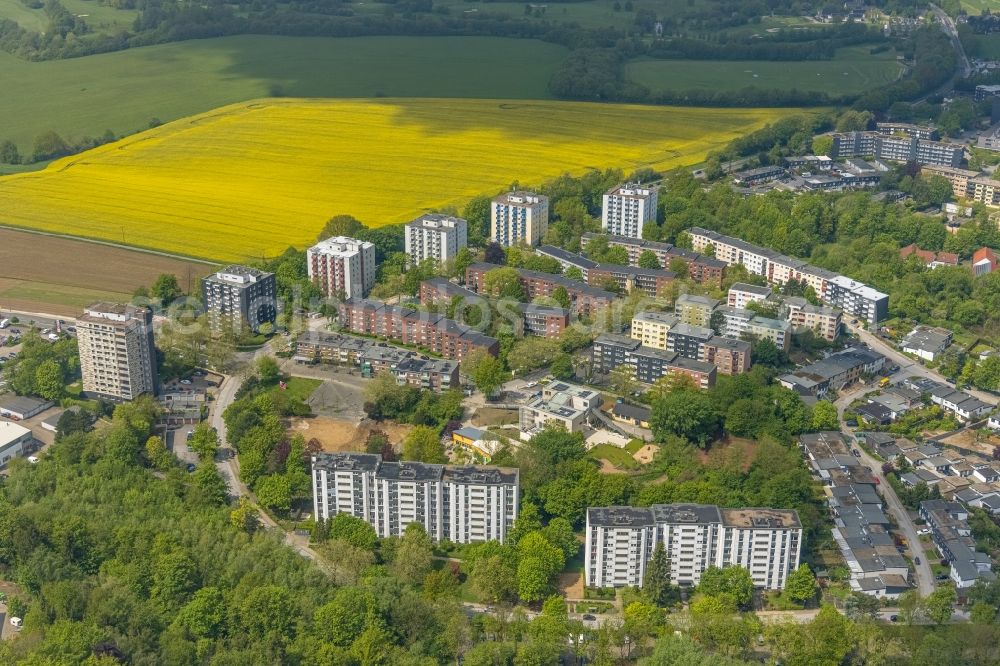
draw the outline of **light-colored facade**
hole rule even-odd
[[[468,222],[461,218],[437,214],[426,214],[410,222],[405,225],[405,250],[412,266],[428,259],[441,263],[454,259],[460,249],[468,246]]]
[[[202,295],[210,326],[216,332],[227,328],[238,333],[245,328],[255,332],[259,331],[261,325],[276,322],[276,283],[274,274],[249,267],[233,265],[202,279]]]
[[[675,585],[696,586],[708,567],[742,566],[749,571],[756,587],[767,589],[783,589],[790,573],[799,565],[802,535],[802,526],[795,511],[751,508],[722,510],[712,505],[680,504],[676,505],[653,505],[647,508],[627,507],[588,508],[585,547],[585,585],[592,587],[641,587],[649,560],[657,544],[662,542],[670,562],[671,580]]]
[[[657,312],[639,312],[632,318],[630,333],[631,338],[640,341],[643,346],[663,350],[667,349],[668,341],[667,334],[680,320],[676,315]]]
[[[710,325],[712,312],[720,304],[718,300],[698,295],[682,294],[677,299],[675,303],[675,313],[681,322],[693,326],[706,327]]]
[[[491,201],[491,239],[503,246],[511,246],[521,244],[536,246],[545,236],[548,228],[549,208],[549,200],[546,196],[524,191],[513,191],[498,196]]]
[[[515,469],[494,467],[438,465],[410,462],[383,462],[380,455],[355,453],[322,453],[312,458],[314,517],[328,521],[339,513],[348,513],[373,525],[380,538],[402,535],[410,523],[420,523],[434,541],[448,540],[458,544],[493,540],[504,541],[517,516],[519,508],[519,472]]]
[[[89,306],[77,321],[77,336],[83,384],[85,394],[117,401],[129,401],[145,393],[156,394],[158,382],[152,324],[152,312],[147,308],[120,304],[99,303]]]
[[[347,298],[363,298],[374,285],[376,273],[375,247],[372,243],[340,236],[330,238],[316,244],[307,251],[307,263],[308,277],[322,290],[325,295],[334,297],[342,295]]]
[[[834,341],[839,334],[842,323],[842,310],[823,306],[817,306],[807,303],[796,303],[787,298],[784,303],[788,313],[788,320],[795,332],[810,330],[827,341]]]
[[[781,350],[786,351],[790,348],[791,334],[791,324],[787,321],[768,318],[758,316],[754,316],[749,322],[748,327],[746,332],[760,339],[767,339],[772,341]]]
[[[800,260],[780,254],[772,250],[754,245],[742,240],[698,227],[687,229],[694,251],[704,252],[711,247],[715,257],[730,266],[742,265],[752,274],[763,276],[771,284],[782,284],[793,279],[804,282],[813,289],[820,300],[828,305],[839,308],[851,315],[863,319],[871,326],[888,315],[888,295],[878,291],[862,283],[824,269],[809,265]]]
[[[32,440],[32,434],[29,429],[15,423],[7,421],[0,421],[0,469],[3,469],[14,458],[23,455],[24,449]]]
[[[602,227],[608,234],[625,237],[641,239],[643,228],[646,223],[656,224],[658,193],[658,186],[644,186],[639,183],[625,183],[614,188],[603,195],[602,210]]]
[[[768,299],[771,295],[773,290],[768,287],[743,283],[734,283],[729,289],[727,301],[728,306],[738,308],[746,308],[749,303]]]

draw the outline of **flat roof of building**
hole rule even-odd
[[[678,318],[675,314],[662,312],[644,311],[635,313],[633,317],[633,321],[639,321],[660,324],[669,326],[673,326],[679,322]]]
[[[670,524],[718,524],[722,522],[719,506],[711,505],[687,503],[681,504],[654,504],[650,508],[657,523]]]
[[[731,292],[735,291],[755,294],[760,295],[765,297],[770,296],[773,291],[770,287],[757,285],[746,283],[736,282],[738,283],[733,283],[729,290]]]
[[[335,453],[321,452],[313,455],[313,466],[318,469],[330,472],[343,471],[373,471],[377,470],[382,460],[381,455],[376,454],[339,452]]]
[[[487,485],[516,485],[519,481],[519,470],[515,468],[484,466],[453,466],[449,465],[444,468],[442,481],[446,482]]]
[[[541,245],[536,250],[537,253],[570,263],[570,264],[589,269],[598,266],[597,262],[583,256],[552,245]]]
[[[310,251],[336,256],[350,256],[356,254],[362,249],[375,248],[372,243],[344,236],[334,236],[321,241],[311,247]]]
[[[699,295],[689,294],[681,294],[676,300],[676,305],[686,304],[697,305],[713,309],[722,302],[719,300]]]
[[[740,508],[736,509],[722,509],[723,523],[728,526],[761,529],[777,529],[800,528],[801,524],[797,512],[793,510],[762,508]]]
[[[38,411],[54,404],[45,400],[28,396],[10,396],[0,402],[0,409],[8,411],[15,414],[24,414]]]
[[[442,479],[444,465],[409,461],[401,461],[399,462],[383,462],[376,472],[376,479],[382,479],[406,482],[417,482],[436,481]]]
[[[0,420],[0,450],[28,434],[30,434],[30,430],[18,424],[8,421]]]
[[[610,507],[588,507],[587,512],[587,524],[596,526],[612,528],[643,528],[655,525],[652,511],[648,508],[620,506]]]

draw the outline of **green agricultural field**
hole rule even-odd
[[[961,6],[968,14],[973,15],[982,14],[984,10],[988,10],[993,13],[1000,11],[1000,0],[961,0]]]
[[[62,5],[71,13],[81,18],[86,22],[92,33],[101,33],[112,34],[131,29],[138,12],[134,9],[117,9],[94,0],[60,0]],[[43,32],[47,29],[48,21],[43,8],[32,9],[19,0],[0,0],[0,18],[13,20],[26,30],[37,32]]]
[[[548,78],[568,52],[564,47],[531,40],[466,37],[299,38],[264,36],[242,36],[168,44],[66,60],[27,62],[0,51],[0,140],[13,139],[24,153],[29,153],[35,136],[52,129],[71,142],[86,136],[100,136],[106,128],[121,136],[146,128],[153,117],[165,122],[247,99],[276,95],[302,97],[499,97],[511,99],[546,99]],[[2,4],[20,0],[0,0]]]
[[[654,90],[676,90],[709,89],[737,90],[747,87],[767,89],[797,89],[805,91],[824,91],[835,95],[855,93],[894,81],[902,68],[891,51],[874,55],[869,54],[867,46],[841,49],[836,59],[831,61],[780,62],[773,61],[659,60],[647,59],[637,60],[627,65],[627,74],[629,78]]]

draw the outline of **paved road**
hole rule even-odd
[[[929,4],[929,6],[941,24],[944,31],[949,38],[955,51],[958,60],[956,74],[962,77],[966,77],[970,75],[972,71],[971,65],[967,57],[957,31],[954,21],[941,8],[934,4]]]
[[[917,376],[927,378],[953,386],[950,381],[935,371],[926,367],[901,353],[894,347],[875,335],[861,328],[848,325],[849,330],[872,349],[882,354],[891,360],[902,369],[894,378],[904,378],[908,376]],[[991,405],[997,405],[1000,400],[996,395],[970,388],[962,390]]]
[[[881,462],[869,455],[863,448],[857,447],[860,454],[859,460],[866,466],[879,481],[878,488],[889,511],[907,542],[907,550],[913,563],[918,590],[921,596],[927,596],[935,590],[934,576],[920,541],[916,526],[910,518],[906,508],[899,499],[893,488],[886,479],[881,469]],[[853,438],[853,432],[844,424],[844,412],[851,402],[864,395],[879,390],[875,387],[864,386],[842,393],[835,402],[842,431]],[[920,565],[916,564],[915,557],[920,557]]]

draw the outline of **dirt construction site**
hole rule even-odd
[[[413,426],[391,423],[378,423],[368,420],[357,422],[323,416],[295,419],[290,423],[289,434],[302,434],[307,440],[316,439],[321,443],[323,450],[329,452],[362,451],[366,440],[371,431],[378,430],[385,432],[392,444],[398,449],[402,441],[411,430]]]

